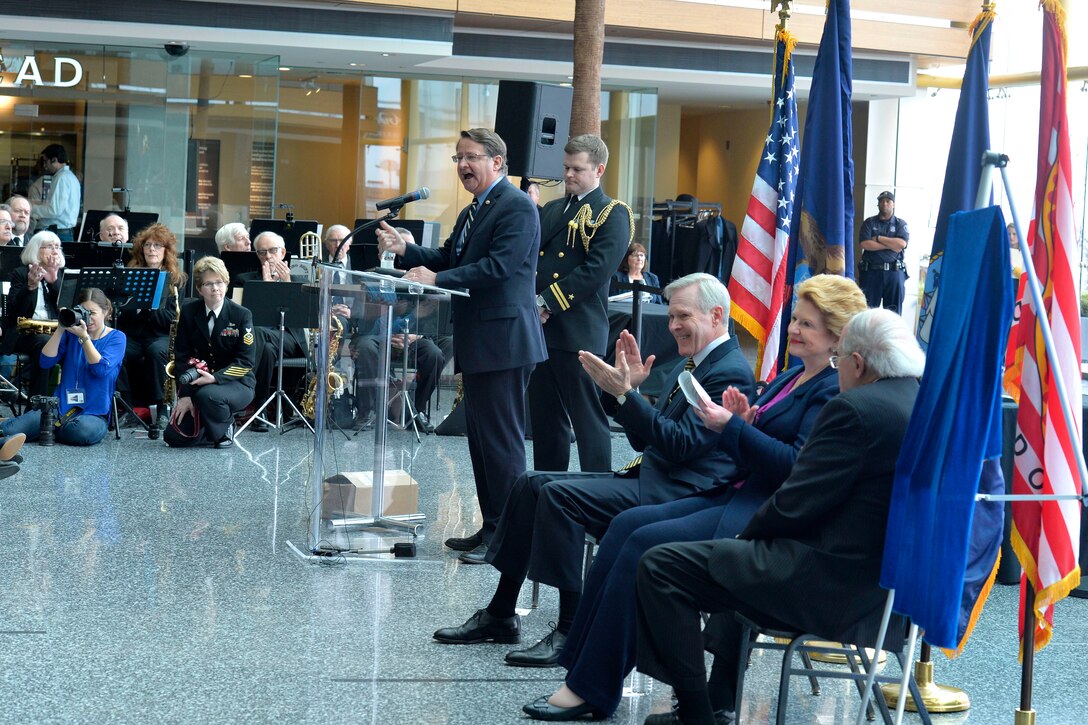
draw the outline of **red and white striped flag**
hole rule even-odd
[[[779,321],[784,297],[786,257],[800,154],[792,54],[796,41],[788,31],[778,28],[776,36],[774,91],[771,124],[754,181],[753,189],[741,230],[737,253],[728,287],[731,299],[731,316],[758,341],[757,380],[769,381],[775,377],[779,343]]]
[[[1021,371],[1014,478],[1014,494],[1078,494],[1080,487],[1078,467],[1072,446],[1081,444],[1080,368],[1081,348],[1077,276],[1078,259],[1071,192],[1071,163],[1066,103],[1067,94],[1065,12],[1057,0],[1044,0],[1043,51],[1041,74],[1041,112],[1034,216],[1026,236],[1043,297],[1044,311],[1035,310],[1028,294],[1020,302],[1020,321],[1013,331]],[[1082,504],[1075,500],[1051,501],[1014,501],[1012,543],[1024,572],[1021,584],[1021,629],[1026,582],[1034,587],[1037,627],[1032,639],[1036,651],[1046,645],[1052,636],[1054,604],[1079,585],[1078,553]],[[1067,429],[1054,382],[1060,376],[1071,399],[1076,430]],[[1057,370],[1049,363],[1036,322],[1050,326],[1057,354]],[[1022,646],[1027,633],[1020,632]]]

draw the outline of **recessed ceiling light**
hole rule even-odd
[[[384,57],[389,57],[393,54],[389,53],[382,53],[381,55]]]
[[[282,72],[289,71],[292,69],[289,67],[279,67],[278,70]]]
[[[254,77],[250,74],[239,74],[238,78],[251,78]]]

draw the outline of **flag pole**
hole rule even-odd
[[[1020,706],[1015,712],[1014,725],[1035,725],[1035,711],[1031,708],[1032,700],[1035,630],[1037,623],[1035,612],[1035,593],[1034,586],[1029,578],[1025,577],[1024,584],[1026,588],[1025,595],[1023,630],[1023,635],[1021,643],[1022,659],[1021,691]]]

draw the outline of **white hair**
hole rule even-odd
[[[215,239],[219,252],[223,252],[228,244],[232,242],[234,238],[238,233],[248,231],[243,223],[233,222],[235,223],[229,223],[223,226],[216,232]]]
[[[729,319],[731,302],[727,288],[718,278],[706,273],[692,273],[671,282],[664,288],[664,297],[669,300],[676,292],[691,286],[697,286],[697,300],[700,311],[707,314],[715,307],[720,305],[723,309],[723,319]]]
[[[918,344],[910,325],[898,314],[886,309],[878,308],[863,311],[852,318],[843,330],[839,345],[839,356],[844,356],[857,352],[861,355],[869,369],[879,378],[921,377],[925,366],[925,356]]]
[[[43,244],[48,243],[53,243],[61,247],[59,252],[60,256],[60,267],[65,267],[65,262],[63,251],[63,247],[59,238],[56,234],[50,231],[40,231],[33,235],[27,243],[20,256],[21,263],[28,265],[41,263],[40,249]]]

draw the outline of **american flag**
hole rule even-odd
[[[779,319],[785,289],[786,257],[800,155],[792,51],[796,41],[789,32],[780,28],[776,34],[774,93],[771,122],[742,228],[729,288],[732,304],[731,316],[758,341],[757,378],[769,382],[776,376],[776,362],[779,346]]]
[[[1035,213],[1027,235],[1031,258],[1042,292],[1043,310],[1037,310],[1027,295],[1021,301],[1019,322],[1013,329],[1017,347],[1015,356],[1020,365],[1020,388],[1013,490],[1014,494],[1076,494],[1080,491],[1078,466],[1072,446],[1081,444],[1080,370],[1081,348],[1077,279],[1078,257],[1071,191],[1072,173],[1066,95],[1068,88],[1065,65],[1065,13],[1056,0],[1045,0],[1041,76],[1041,108]],[[1040,649],[1048,643],[1052,634],[1054,605],[1080,583],[1079,554],[1081,503],[1075,500],[1014,501],[1012,543],[1023,570],[1020,620],[1022,628],[1025,586],[1032,585],[1037,626],[1034,633],[1021,632],[1021,641]],[[1070,430],[1063,417],[1055,382],[1060,377],[1071,399],[1074,429]],[[1040,324],[1050,327],[1057,359],[1053,368],[1036,327]]]

